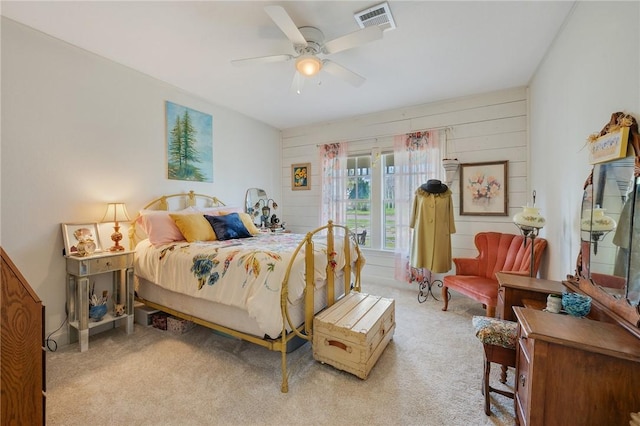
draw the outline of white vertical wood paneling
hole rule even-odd
[[[457,158],[463,163],[508,160],[509,216],[459,216],[459,180],[457,175],[452,185],[457,233],[452,238],[453,256],[475,256],[474,235],[481,231],[518,232],[510,219],[530,197],[527,176],[528,148],[527,125],[527,92],[525,88],[516,88],[507,90],[377,113],[329,123],[324,123],[283,130],[282,156],[283,172],[282,203],[286,212],[283,218],[294,232],[306,232],[319,226],[320,198],[318,144],[348,140],[350,152],[366,152],[375,147],[383,150],[392,148],[392,135],[433,128],[448,128],[448,157]],[[366,250],[367,265],[363,274],[393,279],[392,253]],[[298,162],[312,162],[311,190],[307,191],[290,191],[290,165]]]

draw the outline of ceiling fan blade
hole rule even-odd
[[[251,65],[262,63],[283,62],[293,59],[293,55],[284,54],[280,55],[275,55],[259,57],[232,60],[231,63],[236,66],[240,66]]]
[[[271,5],[264,8],[266,12],[285,35],[291,40],[294,45],[299,45],[306,46],[307,42],[302,34],[285,9],[280,6]]]
[[[382,39],[383,33],[379,26],[375,25],[363,29],[329,41],[325,43],[322,49],[324,53],[328,54],[335,53],[349,49],[354,48],[372,41]]]
[[[361,86],[366,80],[365,78],[350,70],[334,62],[327,60],[323,60],[323,70],[325,70],[329,73],[347,82],[356,87]]]

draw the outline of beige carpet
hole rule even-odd
[[[396,329],[394,337],[366,381],[314,361],[309,343],[289,355],[289,394],[280,393],[280,354],[247,343],[221,336],[201,327],[180,335],[136,324],[134,334],[127,336],[122,327],[91,336],[88,352],[80,353],[77,344],[68,345],[47,354],[47,423],[51,425],[283,425],[513,425],[513,400],[492,393],[492,417],[487,417],[483,410],[483,397],[480,391],[482,371],[482,346],[474,336],[471,321],[472,316],[484,314],[481,305],[455,293],[448,312],[441,312],[442,303],[429,298],[425,303],[418,303],[416,286],[396,287],[368,284],[362,291],[396,299]],[[492,385],[501,386],[497,380],[500,368],[496,364],[492,370]],[[507,387],[512,387],[514,373],[510,368]]]

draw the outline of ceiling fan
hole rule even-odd
[[[292,87],[297,93],[301,92],[303,81],[302,77],[312,77],[316,75],[323,69],[327,72],[357,87],[364,83],[365,78],[337,63],[325,58],[320,58],[319,55],[327,55],[354,48],[372,41],[382,38],[382,29],[376,25],[370,26],[363,29],[325,42],[323,33],[317,28],[308,26],[298,27],[282,6],[270,5],[265,7],[266,12],[274,22],[293,44],[295,55],[283,54],[251,58],[232,60],[232,64],[240,66],[264,63],[289,61],[295,59],[295,66],[297,71],[294,76]]]

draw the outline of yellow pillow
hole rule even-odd
[[[239,213],[240,218],[242,222],[247,229],[252,235],[256,235],[260,233],[260,231],[255,225],[251,217],[248,213]]]
[[[170,217],[175,221],[176,225],[188,242],[205,241],[213,241],[217,239],[212,227],[202,214],[191,214],[187,215],[181,214],[170,214]]]

